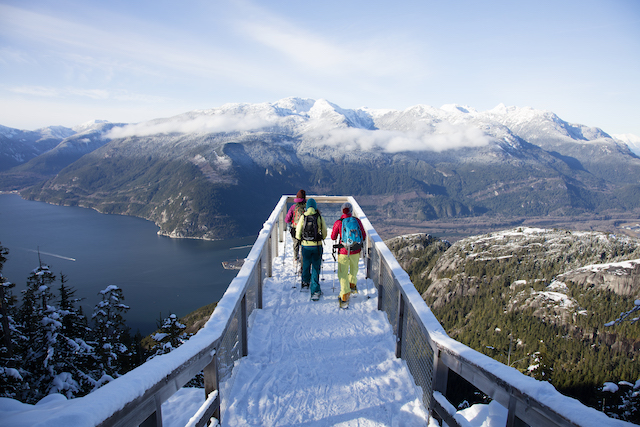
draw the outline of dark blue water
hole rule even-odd
[[[238,270],[223,270],[222,262],[246,257],[255,238],[249,238],[219,241],[207,241],[187,239],[173,239],[157,235],[158,228],[154,223],[138,218],[115,215],[105,215],[89,209],[50,205],[42,202],[26,201],[15,195],[0,195],[0,244],[10,251],[2,275],[17,286],[12,290],[17,297],[26,286],[26,280],[30,272],[38,266],[38,248],[42,260],[59,278],[60,272],[67,277],[67,284],[76,289],[76,297],[84,298],[82,304],[85,314],[89,317],[100,298],[98,293],[110,285],[116,285],[123,289],[126,304],[131,306],[125,317],[134,334],[138,329],[144,336],[154,330],[157,320],[172,313],[183,316],[200,307],[220,300]]]

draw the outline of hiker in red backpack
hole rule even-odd
[[[290,232],[293,240],[294,260],[299,262],[300,241],[296,237],[296,228],[300,218],[306,210],[306,190],[300,189],[297,193],[294,203],[289,209],[285,218],[285,222],[290,225]]]
[[[353,209],[351,203],[347,202],[342,205],[342,216],[334,223],[332,228],[331,239],[335,241],[339,238],[338,267],[338,276],[340,284],[340,308],[347,308],[350,295],[357,293],[357,278],[359,257],[366,237],[366,233],[360,220],[353,216]]]

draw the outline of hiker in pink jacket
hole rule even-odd
[[[306,210],[306,194],[305,190],[301,189],[297,193],[294,203],[289,209],[285,218],[285,222],[290,225],[290,232],[292,237],[293,243],[294,257],[295,261],[299,261],[300,241],[296,237],[296,229],[299,219],[304,213]]]

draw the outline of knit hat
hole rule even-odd
[[[345,202],[342,206],[342,212],[345,214],[351,214],[352,212],[352,206],[349,202]]]
[[[317,207],[315,199],[311,198],[309,199],[308,199],[306,204],[307,208],[313,208],[317,210]]]
[[[296,198],[301,199],[306,199],[306,194],[305,190],[301,189],[297,192],[296,197]]]

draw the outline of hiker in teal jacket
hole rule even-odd
[[[323,246],[323,242],[327,235],[327,229],[325,221],[318,210],[315,199],[311,198],[307,200],[307,209],[298,223],[296,230],[296,238],[301,241],[302,268],[302,288],[309,287],[312,298],[321,296],[321,290],[319,281],[319,277],[322,260]],[[316,225],[314,226],[314,219]]]

